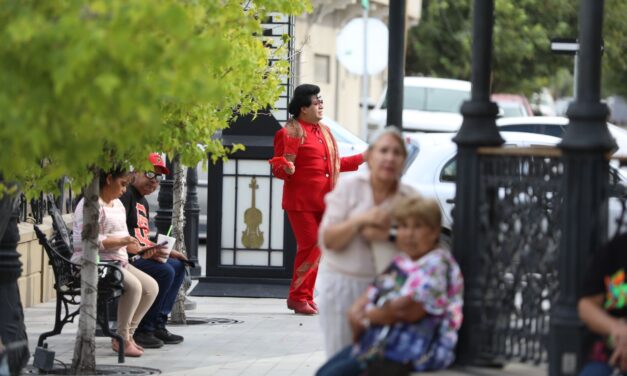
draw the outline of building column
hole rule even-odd
[[[564,171],[563,188],[564,195],[562,233],[558,262],[559,292],[551,314],[551,325],[549,337],[549,375],[575,375],[585,361],[584,325],[578,317],[577,304],[580,292],[581,279],[585,275],[590,258],[601,246],[607,238],[607,207],[609,168],[605,154],[614,147],[615,143],[605,124],[609,111],[606,105],[600,102],[602,30],[604,0],[581,0],[579,12],[579,63],[577,75],[578,86],[575,101],[570,104],[567,113],[570,122],[559,147],[563,150]]]
[[[480,278],[482,273],[480,253],[479,202],[479,157],[476,149],[482,146],[497,146],[503,143],[496,125],[497,105],[490,101],[490,85],[492,50],[492,39],[494,19],[494,0],[475,0],[473,18],[472,57],[472,84],[471,99],[462,105],[461,112],[464,118],[461,128],[453,140],[458,145],[456,187],[453,233],[453,253],[460,266],[465,279],[464,306],[464,321],[459,334],[457,363],[480,365],[491,363],[491,359],[482,359],[480,349],[490,338],[490,333],[481,330],[482,316],[482,294]]]

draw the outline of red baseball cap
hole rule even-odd
[[[156,153],[151,153],[148,158],[151,163],[154,167],[155,168],[155,172],[161,173],[167,175],[171,172],[169,170],[166,166],[165,160],[162,158],[160,154]]]

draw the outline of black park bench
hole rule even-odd
[[[37,225],[33,226],[39,241],[48,256],[53,272],[55,281],[54,286],[56,293],[56,300],[55,321],[53,329],[40,335],[37,343],[38,348],[47,349],[46,338],[60,334],[64,325],[69,322],[73,322],[75,317],[79,314],[80,306],[81,280],[80,275],[81,265],[70,261],[72,253],[72,246],[69,231],[58,209],[53,204],[49,211],[52,221],[54,233],[51,239],[47,237]],[[118,363],[124,363],[124,342],[121,336],[111,331],[109,327],[109,304],[119,298],[123,292],[123,274],[121,268],[114,262],[101,262],[97,264],[98,274],[97,322],[101,329],[103,334],[118,341],[119,346]],[[37,367],[37,352],[34,359]]]

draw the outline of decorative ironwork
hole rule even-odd
[[[59,190],[59,194],[56,195],[40,193],[39,198],[28,200],[24,194],[20,194],[19,205],[19,222],[26,222],[34,224],[41,224],[44,218],[52,207],[54,205],[59,208],[62,214],[71,213],[73,212],[74,204],[74,199],[72,190],[70,184],[66,185],[68,179],[64,178],[58,182]]]
[[[493,359],[516,359],[521,361],[546,362],[548,358],[547,350],[550,310],[558,289],[557,266],[559,244],[561,236],[560,224],[561,186],[564,167],[557,153],[540,153],[533,149],[526,149],[526,155],[520,148],[516,154],[501,148],[492,150],[501,154],[480,155],[480,199],[479,203],[481,240],[479,245],[482,268],[479,279],[483,291],[480,329],[489,334],[482,345],[481,354]]]

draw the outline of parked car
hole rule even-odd
[[[510,131],[531,133],[548,135],[561,138],[563,135],[569,122],[569,118],[562,117],[536,116],[534,117],[503,118],[497,119],[497,125],[501,131]],[[610,123],[606,123],[610,132],[615,139],[618,147],[613,155],[616,157],[627,157],[627,130]]]
[[[456,160],[457,146],[452,140],[454,133],[408,133],[407,137],[414,146],[415,152],[409,154],[412,159],[401,180],[410,185],[423,195],[437,199],[442,211],[442,221],[443,233],[450,235],[452,231],[453,218],[452,216],[453,200],[455,196],[456,166]],[[552,146],[559,142],[558,138],[542,135],[534,135],[516,132],[503,132],[502,135],[506,141],[504,146],[509,147],[542,146]]]
[[[498,93],[496,94],[492,94],[491,98],[499,107],[501,117],[520,117],[533,116],[533,111],[526,97],[518,94],[508,94]]]
[[[442,230],[444,241],[449,240],[452,233],[453,219],[452,210],[454,205],[456,177],[456,160],[457,146],[452,140],[454,133],[411,133],[406,136],[412,146],[410,152],[408,162],[402,181],[410,185],[423,195],[437,200],[442,211]],[[561,140],[557,137],[519,132],[501,132],[501,136],[505,139],[504,147],[511,147],[554,146]],[[622,213],[621,203],[618,198],[611,198],[608,222],[609,234],[613,235],[617,227],[616,220]],[[621,185],[623,192],[627,185],[627,181],[622,173],[615,168],[611,168],[610,179],[610,184],[615,187]]]
[[[340,156],[347,156],[360,153],[367,149],[368,144],[352,133],[335,121],[326,117],[322,119],[322,123],[328,126],[333,134],[337,142]],[[206,238],[207,226],[208,194],[208,174],[207,169],[203,167],[200,162],[196,168],[198,176],[198,182],[197,191],[200,210],[199,217],[199,236],[202,242]],[[155,230],[154,222],[154,218],[159,205],[157,200],[159,189],[154,193],[146,197],[150,206],[150,228]]]
[[[470,98],[471,83],[467,81],[440,78],[418,77],[405,77],[404,81],[403,116],[403,127],[412,131],[443,132],[456,131],[460,127],[463,120],[460,111],[462,103]],[[386,123],[387,113],[386,88],[374,109],[369,112],[368,121],[369,130],[375,130],[383,128]]]

